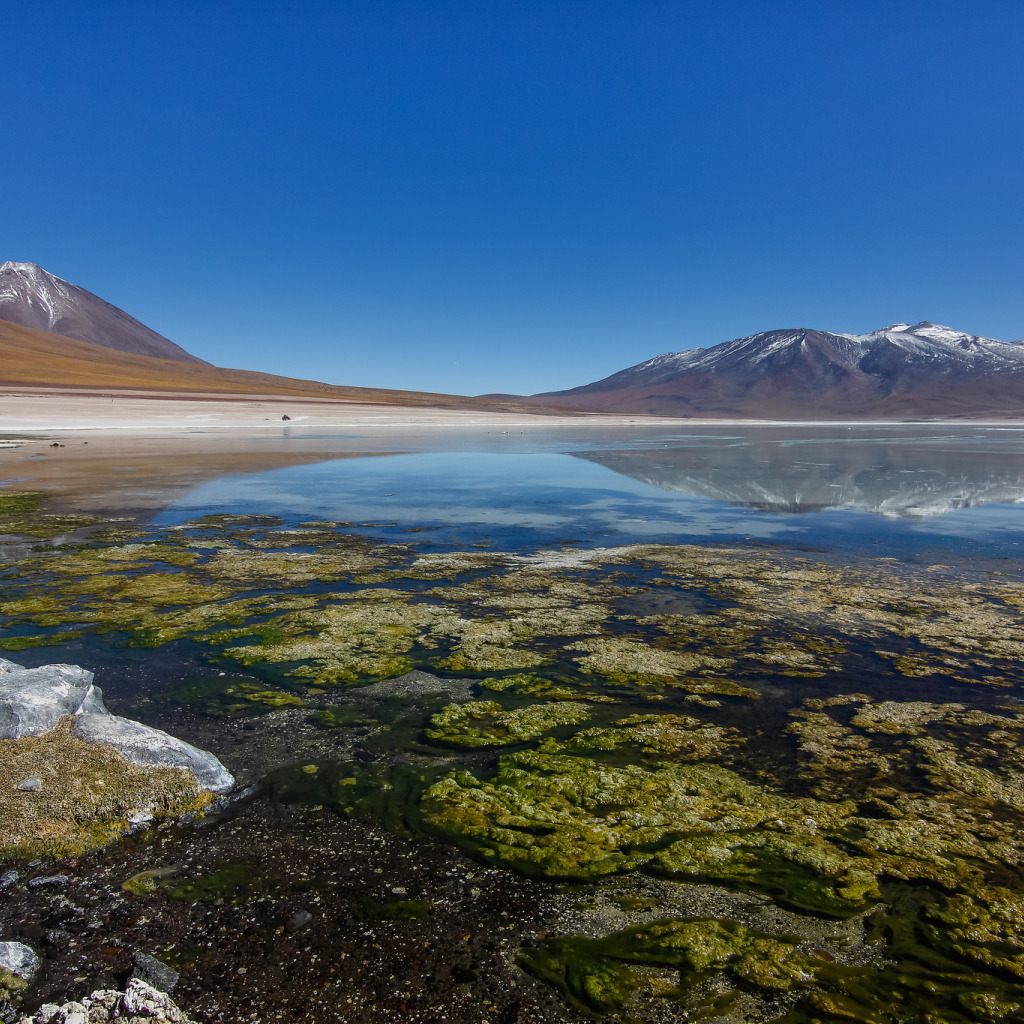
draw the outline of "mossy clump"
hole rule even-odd
[[[676,650],[655,646],[641,636],[602,636],[575,641],[566,645],[565,650],[579,652],[573,659],[584,672],[600,674],[614,683],[645,686],[680,686],[680,680],[701,671],[719,673],[733,665],[733,659],[708,653]]]
[[[84,527],[96,525],[99,521],[94,516],[50,513],[45,511],[48,504],[48,497],[42,493],[34,492],[0,491],[0,535],[13,535],[44,539],[66,535]]]
[[[747,739],[736,728],[710,725],[690,716],[643,714],[635,714],[613,722],[610,726],[586,729],[559,743],[549,743],[545,749],[556,751],[611,751],[626,747],[634,747],[644,754],[655,756],[669,756],[674,760],[702,760],[725,754],[729,750],[745,744]]]
[[[133,765],[111,747],[86,742],[73,735],[73,718],[65,715],[54,729],[41,735],[12,740],[0,740],[0,818],[5,824],[0,840],[0,855],[8,857],[71,857],[106,844],[123,834],[134,822],[151,817],[171,817],[204,808],[213,796],[201,790],[194,775],[185,768],[158,768]],[[34,775],[42,781],[39,791],[20,791],[17,784]]]
[[[180,865],[171,866],[144,870],[133,875],[122,884],[123,890],[137,896],[147,895],[156,892],[167,880],[177,875],[180,870]]]
[[[369,897],[365,897],[359,901],[360,914],[366,920],[418,920],[429,916],[431,909],[431,902],[424,900],[405,900],[379,901]]]
[[[15,1002],[20,999],[21,995],[28,986],[29,982],[15,974],[0,967],[0,1002]]]
[[[483,782],[467,770],[454,771],[424,793],[424,816],[429,825],[494,863],[502,863],[525,873],[584,880],[643,867],[678,877],[723,881],[771,888],[792,905],[835,913],[854,912],[879,895],[872,863],[824,837],[821,833],[841,828],[856,806],[851,802],[829,804],[792,797],[747,782],[726,768],[708,763],[610,766],[577,756],[530,750],[504,755],[494,778]]]
[[[524,743],[543,735],[558,727],[579,724],[589,719],[591,713],[575,702],[556,702],[530,705],[508,711],[495,701],[473,701],[473,702],[449,704],[430,719],[431,725],[425,732],[429,739],[455,746],[467,748],[498,747]]]
[[[936,901],[925,907],[922,914],[922,926],[927,932],[930,945],[967,962],[984,971],[990,971],[1024,980],[1024,895],[1001,887],[985,887],[977,890],[972,895],[956,894]]]
[[[584,701],[596,703],[615,703],[615,698],[609,695],[590,692],[573,687],[568,680],[564,682],[557,682],[534,673],[517,673],[501,677],[487,677],[480,680],[478,684],[481,689],[496,692],[512,692],[523,696],[552,701]]]
[[[232,696],[236,694],[243,700],[264,705],[270,708],[276,708],[292,706],[302,706],[303,700],[299,695],[246,683],[240,683],[235,686],[229,687],[224,691],[227,696]]]
[[[231,903],[241,903],[247,900],[258,881],[258,874],[252,866],[242,863],[225,864],[209,875],[176,881],[168,884],[164,890],[168,898],[184,903],[215,903],[219,901]]]
[[[658,920],[597,938],[578,936],[552,937],[521,953],[518,961],[532,973],[557,986],[569,1002],[584,1012],[613,1013],[628,1008],[639,993],[677,998],[714,973],[723,972],[733,980],[775,993],[805,986],[815,980],[815,962],[798,951],[796,943],[753,931],[736,922],[709,919]],[[656,971],[670,971],[676,976],[670,981]]]
[[[82,631],[66,631],[53,633],[18,636],[13,636],[0,639],[0,650],[15,651],[51,646],[63,646],[82,637]]]

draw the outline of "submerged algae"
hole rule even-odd
[[[105,532],[89,547],[29,556],[6,571],[7,642],[42,643],[55,635],[28,628],[117,631],[132,644],[193,639],[222,659],[284,671],[297,687],[364,682],[423,665],[474,673],[545,667],[480,682],[490,701],[421,710],[411,765],[318,762],[276,772],[270,782],[275,795],[441,833],[488,862],[554,878],[592,879],[618,873],[720,883],[766,893],[785,906],[827,915],[860,915],[882,899],[894,909],[876,911],[879,933],[900,963],[877,966],[878,984],[811,962],[790,946],[756,946],[756,929],[714,920],[704,930],[736,949],[705,968],[739,989],[808,988],[792,1019],[889,1019],[888,1002],[905,993],[937,1021],[1013,1019],[1021,1002],[1014,969],[1024,932],[1018,910],[1024,822],[1024,708],[978,711],[963,704],[961,681],[1005,691],[1019,682],[1021,584],[1010,577],[945,568],[930,575],[922,598],[922,569],[884,559],[861,559],[842,565],[765,548],[692,548],[652,545],[528,556],[467,552],[418,557],[410,546],[375,544],[326,524],[288,532],[272,521],[225,519],[148,533]],[[677,920],[664,923],[661,946],[687,948],[669,963],[638,960],[639,939],[571,950],[599,966],[578,971],[574,998],[587,1003],[588,991],[685,995],[695,984],[691,935]],[[255,682],[210,703],[248,708],[306,698]],[[337,727],[354,721],[347,690],[334,692],[321,724]],[[919,678],[943,690],[936,702],[897,698]],[[493,771],[483,750],[515,743],[534,747],[503,755]],[[425,724],[428,738],[450,745],[444,760],[421,743]],[[887,685],[883,698],[834,690],[875,687]],[[473,763],[473,772],[449,769],[456,758]],[[746,973],[738,967],[755,948],[761,950]],[[630,946],[632,960],[608,952]],[[666,714],[646,714],[653,699]]]
[[[560,726],[580,724],[590,718],[590,713],[576,702],[554,702],[507,710],[495,701],[474,701],[467,703],[450,704],[432,717],[425,735],[430,739],[455,746],[469,748],[492,747],[520,744],[539,737]]]
[[[815,972],[824,965],[799,952],[795,943],[756,932],[735,922],[706,919],[662,920],[631,927],[601,938],[571,937],[550,938],[521,954],[520,962],[530,971],[558,986],[569,1001],[581,1009],[610,1013],[628,1006],[641,991],[660,997],[680,997],[713,972],[725,972],[732,981],[781,992],[815,981]],[[675,975],[670,979],[650,969],[668,969]]]
[[[826,838],[829,832],[838,837],[857,806],[852,802],[830,803],[788,796],[747,782],[729,769],[711,763],[607,766],[585,758],[539,750],[504,755],[494,778],[484,782],[466,770],[456,771],[427,789],[422,800],[427,824],[492,861],[528,873],[560,878],[586,879],[643,867],[678,877],[719,880],[780,890],[780,897],[792,905],[835,913],[856,912],[879,895],[873,862]]]
[[[615,721],[609,726],[582,730],[563,742],[555,744],[549,742],[545,749],[553,751],[608,751],[628,747],[635,747],[644,754],[670,755],[676,760],[701,760],[724,754],[729,749],[746,743],[746,738],[736,728],[708,725],[690,716],[637,714]]]
[[[481,689],[496,692],[512,692],[526,696],[558,701],[568,701],[572,700],[599,703],[615,703],[615,698],[609,695],[582,691],[566,683],[560,683],[533,673],[518,673],[501,677],[489,677],[479,680],[478,685]]]
[[[581,676],[632,689],[682,689],[692,694],[755,697],[764,677],[822,677],[845,669],[855,643],[869,646],[911,671],[1006,686],[1024,649],[1017,635],[1020,584],[1003,576],[965,582],[960,573],[931,574],[929,599],[919,598],[916,571],[884,559],[862,559],[843,567],[754,548],[692,548],[655,545],[550,552],[537,556],[466,552],[418,554],[407,544],[380,544],[336,528],[285,530],[273,518],[208,517],[180,527],[143,534],[109,529],[83,548],[22,558],[7,573],[9,594],[0,611],[12,626],[116,631],[135,643],[156,644],[178,639],[231,644],[225,628],[251,629],[261,643],[231,645],[220,654],[246,664],[294,662],[297,677],[323,683],[379,678],[419,665],[470,673],[508,671],[550,665],[579,680]],[[653,600],[666,592],[695,595],[692,601]],[[973,670],[967,658],[981,651],[985,662]]]
[[[91,515],[57,514],[46,512],[47,496],[36,492],[6,492],[0,492],[0,535],[16,535],[40,539],[48,539],[71,534],[85,527],[97,525],[100,521]]]

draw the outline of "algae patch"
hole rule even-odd
[[[430,739],[464,748],[496,747],[523,743],[541,736],[560,726],[577,725],[589,719],[590,713],[575,702],[556,702],[532,705],[507,711],[499,703],[492,701],[476,701],[470,703],[450,704],[431,718],[431,727],[426,730],[426,736]]]
[[[266,517],[207,517],[169,530],[97,529],[82,544],[33,552],[4,566],[0,645],[29,647],[89,634],[132,645],[189,643],[220,667],[249,666],[252,672],[210,677],[172,696],[208,714],[228,717],[295,709],[340,741],[344,727],[365,726],[364,744],[345,761],[311,756],[268,777],[273,797],[442,836],[489,864],[578,885],[580,903],[594,886],[627,877],[641,902],[660,885],[709,886],[756,895],[776,912],[865,927],[878,950],[869,965],[846,963],[801,936],[721,913],[664,913],[588,935],[551,935],[524,955],[523,963],[587,1011],[654,1019],[666,999],[687,1014],[740,1014],[753,998],[790,1024],[819,1020],[892,1021],[894,1006],[920,1007],[919,1019],[954,1024],[1022,1019],[1024,853],[1024,703],[1020,698],[1024,585],[1014,573],[796,554],[778,548],[651,545],[519,555],[478,551],[420,554],[413,545],[374,543],[343,524],[317,522],[290,529]],[[244,899],[256,880],[215,872],[204,879],[139,879],[142,889],[189,900]],[[417,668],[463,675],[460,695],[401,691],[402,704],[372,705],[369,684]],[[127,799],[80,826],[82,848],[129,813]],[[1,513],[11,522],[43,514],[32,498],[18,497]],[[402,915],[408,908],[383,904],[365,914]]]

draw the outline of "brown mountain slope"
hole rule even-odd
[[[189,363],[121,352],[0,320],[0,387],[39,387],[68,390],[112,389],[172,394],[247,395],[276,395],[309,399],[408,406],[517,412],[551,413],[556,411],[528,401],[486,399],[453,395],[333,385],[251,371],[220,368],[201,363]]]

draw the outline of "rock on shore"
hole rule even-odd
[[[52,665],[29,669],[0,658],[0,739],[16,739],[39,735],[54,728],[63,715],[75,716],[73,732],[79,739],[112,747],[133,764],[151,767],[185,768],[192,772],[202,789],[214,793],[225,793],[233,789],[234,779],[216,757],[162,731],[110,713],[103,703],[102,692],[93,682],[93,673],[74,665]]]
[[[195,1024],[176,1005],[167,994],[156,989],[137,978],[131,978],[124,991],[112,990],[98,990],[81,1000],[62,1004],[44,1004],[32,1017],[21,1017],[17,1024],[103,1024],[113,1021],[126,1024]]]
[[[54,727],[62,716],[93,712],[108,713],[102,701],[102,693],[93,683],[93,673],[74,665],[51,665],[30,669],[0,657],[0,738],[13,739],[37,735]]]
[[[51,665],[30,670],[0,658],[0,818],[6,825],[0,837],[0,856],[70,856],[106,844],[132,826],[156,817],[171,817],[202,809],[217,795],[232,790],[234,779],[215,756],[159,730],[109,713],[91,673],[74,665]]]

